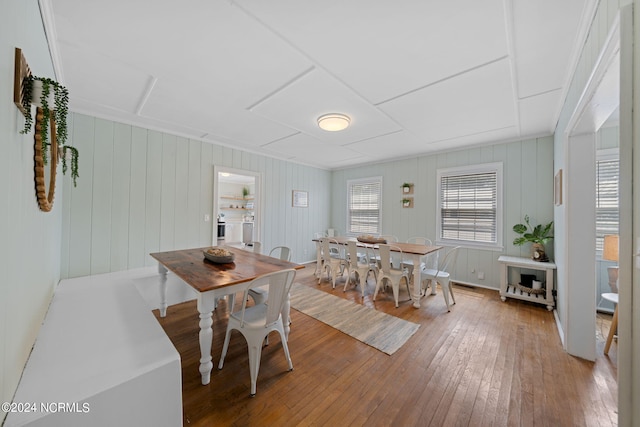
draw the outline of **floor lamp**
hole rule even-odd
[[[619,258],[619,251],[618,247],[619,235],[605,235],[604,238],[603,260],[613,261],[618,262]],[[618,265],[608,267],[608,271],[609,285],[613,293],[618,293]]]

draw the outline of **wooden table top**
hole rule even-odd
[[[389,244],[391,246],[395,246],[401,249],[403,253],[410,254],[426,255],[430,253],[434,252],[443,248],[443,246],[433,246],[416,244],[412,243],[394,242],[390,242],[386,244]],[[348,241],[356,241],[358,245],[363,247],[367,246],[376,248],[379,244],[368,244],[357,241],[357,239],[352,237],[339,236],[337,237],[329,237],[330,240],[338,243],[339,244],[346,245]],[[312,240],[315,241],[320,241],[319,237]]]
[[[264,274],[287,269],[303,269],[304,265],[294,263],[236,248],[227,246],[219,246],[235,253],[235,259],[233,263],[221,264],[216,264],[204,258],[203,251],[211,247],[153,253],[149,254],[156,260],[183,280],[197,291],[204,292],[252,280]]]

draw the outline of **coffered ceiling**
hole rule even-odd
[[[315,1],[293,0],[110,0],[40,0],[58,80],[69,88],[71,110],[328,169],[332,169],[451,149],[552,134],[577,59],[575,55],[595,0],[333,0]],[[351,116],[351,126],[343,132],[328,132],[317,128],[317,117],[334,111]]]

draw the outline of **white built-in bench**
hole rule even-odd
[[[49,309],[25,368],[14,399],[14,405],[35,404],[36,412],[9,413],[5,421],[6,427],[21,426],[182,426],[181,364],[179,354],[155,318],[149,307],[132,281],[108,274],[61,281],[55,292]],[[42,404],[51,411],[42,413]]]

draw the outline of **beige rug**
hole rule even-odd
[[[291,307],[324,323],[344,333],[385,353],[390,355],[397,351],[418,329],[420,325],[387,314],[307,286],[295,283],[291,291]]]

